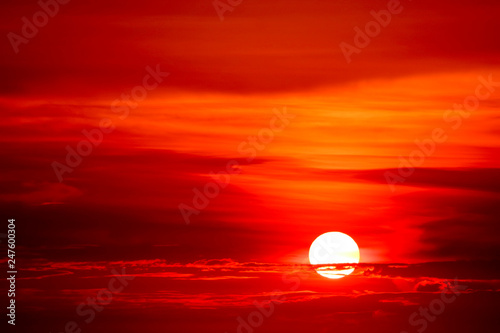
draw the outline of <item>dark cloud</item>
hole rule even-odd
[[[362,27],[373,18],[369,11],[386,9],[387,1],[341,2],[315,1],[306,3],[299,1],[248,2],[227,13],[225,21],[221,23],[211,2],[201,1],[189,1],[177,3],[148,0],[139,6],[112,1],[106,3],[91,1],[63,5],[58,14],[27,45],[21,45],[21,52],[15,55],[7,39],[3,38],[2,69],[4,75],[3,94],[41,93],[66,96],[101,95],[115,94],[141,80],[145,66],[159,63],[173,74],[163,88],[201,91],[252,92],[307,89],[322,86],[334,85],[361,79],[405,76],[419,73],[461,70],[494,65],[499,51],[497,43],[491,43],[500,27],[495,15],[499,4],[485,0],[480,3],[469,1],[459,3],[447,1],[438,4],[428,1],[411,2],[402,1],[404,9],[402,13],[394,16],[391,23],[359,54],[353,54],[353,63],[347,64],[339,47],[340,42],[354,43],[354,26]],[[31,16],[39,7],[31,1],[23,5],[5,6],[2,34],[21,31],[21,16]]]
[[[197,261],[191,265],[184,265],[163,260],[148,260],[105,262],[63,262],[35,261],[26,267],[26,276],[22,281],[25,290],[19,297],[21,313],[30,316],[30,321],[21,322],[22,326],[39,325],[42,329],[54,330],[73,318],[80,322],[82,318],[75,315],[74,308],[88,297],[94,297],[99,290],[107,285],[114,269],[135,277],[124,291],[114,296],[113,300],[99,315],[98,320],[91,323],[93,332],[103,332],[111,324],[126,332],[134,332],[135,326],[180,328],[186,331],[196,330],[197,323],[204,323],[206,332],[236,332],[240,317],[245,319],[258,308],[255,304],[268,310],[273,309],[258,329],[264,332],[280,331],[301,332],[307,327],[322,332],[333,332],[340,328],[354,332],[365,332],[369,330],[377,332],[416,330],[407,319],[421,307],[427,307],[441,297],[441,290],[450,284],[466,285],[454,299],[449,292],[445,311],[437,316],[438,320],[429,323],[427,332],[441,332],[451,327],[457,332],[468,332],[469,314],[482,321],[476,325],[482,328],[495,327],[498,321],[493,306],[498,300],[498,271],[493,275],[482,273],[481,278],[491,284],[471,284],[475,281],[419,277],[444,268],[451,275],[479,269],[477,263],[469,262],[414,264],[380,264],[374,268],[391,274],[380,276],[353,275],[340,280],[328,280],[309,270],[293,272],[293,265],[250,263],[257,270],[246,272],[247,263],[226,259]],[[401,290],[396,283],[400,280],[410,281],[411,290]],[[143,323],[144,318],[157,318],[161,314],[162,321]],[[405,274],[414,276],[410,279],[397,277]],[[279,301],[270,303],[271,297],[278,297]],[[36,308],[41,303],[47,305],[45,309]],[[498,267],[497,263],[490,263],[490,268]],[[122,327],[123,318],[127,318],[127,324]],[[362,270],[368,267],[362,265],[358,269]]]
[[[397,277],[408,278],[431,277],[442,279],[452,280],[458,278],[477,280],[486,279],[484,280],[496,279],[500,274],[499,260],[493,260],[485,261],[475,260],[473,261],[460,261],[432,262],[412,264],[360,264],[356,274],[362,274],[366,276]]]
[[[434,221],[425,224],[419,227],[423,232],[421,238],[422,242],[432,246],[427,250],[422,250],[422,254],[430,255],[438,258],[449,257],[475,258],[482,259],[498,259],[500,251],[499,236],[500,228],[497,223],[500,212],[496,211],[494,215],[477,218],[455,217],[457,218]]]
[[[428,292],[438,292],[443,290],[447,288],[449,286],[445,282],[429,280],[422,280],[424,281],[420,281],[415,287],[416,292],[417,291]]]
[[[413,186],[425,188],[440,188],[438,187],[472,190],[495,192],[496,193],[500,192],[500,169],[496,168],[444,168],[440,169],[424,168],[416,168],[411,176],[407,177],[403,183],[398,183],[398,186]],[[390,172],[398,176],[398,169],[382,169],[380,170],[369,170],[356,172],[354,177],[357,178],[376,182],[385,183],[384,173]]]

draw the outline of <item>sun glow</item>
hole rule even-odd
[[[309,260],[312,265],[321,265],[316,268],[317,273],[325,277],[333,279],[341,278],[352,273],[354,269],[351,264],[358,264],[360,257],[359,248],[355,241],[349,236],[340,232],[327,232],[317,237],[311,245],[309,253]]]

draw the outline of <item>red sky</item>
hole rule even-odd
[[[427,328],[427,332],[468,332],[473,316],[479,316],[485,331],[496,331],[489,307],[498,304],[499,204],[500,175],[499,124],[500,77],[498,36],[500,4],[495,1],[401,1],[401,12],[347,63],[339,44],[343,42],[355,45],[355,29],[374,19],[369,11],[387,10],[388,1],[282,1],[244,0],[220,20],[211,1],[83,1],[71,0],[16,52],[7,37],[2,39],[0,101],[1,208],[3,218],[16,218],[25,276],[21,296],[25,318],[33,318],[29,325],[51,331],[62,330],[83,298],[106,286],[110,267],[125,267],[138,279],[85,330],[99,333],[111,328],[134,332],[141,326],[178,332],[236,332],[238,316],[248,314],[254,299],[266,300],[275,288],[291,294],[276,313],[255,332],[307,331],[334,332],[336,327],[351,331],[411,332],[407,317],[420,305],[430,302],[446,280],[460,279],[471,288]],[[309,245],[320,233],[340,230],[355,239],[360,248],[362,265],[349,277],[336,281],[325,280],[307,267]],[[240,162],[228,185],[187,223],[179,210],[179,204],[193,205],[194,191],[213,181],[210,174],[225,171],[229,160]],[[110,119],[114,129],[70,172],[58,177],[52,165],[65,162],[67,145],[75,150],[87,131],[98,130],[102,119]],[[446,136],[404,182],[391,187],[385,181],[388,174],[401,176],[400,157],[407,158],[417,147],[414,140],[428,140],[438,128]],[[30,18],[41,8],[35,1],[3,1],[1,32],[22,34],[22,16]],[[113,111],[112,104],[142,84],[148,67],[170,73],[126,114]],[[267,128],[274,117],[285,110],[291,116],[269,142],[259,147],[253,160],[247,160],[251,139]],[[487,94],[469,114],[450,110],[479,93]],[[298,269],[301,285],[292,291],[281,279],[282,274]],[[406,264],[405,269],[392,271],[388,263]],[[120,318],[129,318],[129,327]]]

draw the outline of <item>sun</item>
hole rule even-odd
[[[323,265],[316,268],[317,273],[325,277],[333,279],[338,279],[350,274],[354,271],[355,268],[340,264],[355,264],[359,263],[360,255],[359,248],[356,242],[349,236],[341,232],[327,232],[317,237],[311,245],[309,252],[309,260],[312,265]]]

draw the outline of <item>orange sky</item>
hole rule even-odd
[[[407,280],[389,274],[373,283],[371,264],[436,262],[462,260],[499,260],[499,124],[500,78],[498,33],[500,4],[496,1],[455,1],[401,0],[401,11],[347,62],[339,44],[356,44],[354,29],[374,20],[371,11],[387,10],[388,1],[354,1],[244,0],[220,20],[211,1],[72,1],[64,5],[28,42],[12,47],[8,37],[2,41],[0,100],[0,154],[2,161],[0,204],[2,210],[26,222],[18,227],[24,238],[21,250],[29,261],[63,267],[50,274],[74,274],[72,262],[83,262],[100,267],[98,263],[136,262],[149,267],[150,259],[184,268],[164,274],[181,286],[166,293],[185,300],[191,291],[185,282],[200,278],[198,305],[222,306],[208,296],[209,280],[246,280],[229,291],[219,284],[215,288],[229,298],[253,279],[261,281],[255,293],[265,293],[266,263],[285,265],[308,264],[308,247],[318,235],[332,230],[347,233],[359,244],[364,270],[357,271],[356,280],[345,283],[351,293],[392,293]],[[0,5],[2,34],[22,34],[22,16],[30,18],[40,9],[35,1],[5,1]],[[416,153],[415,140],[428,140],[436,130],[445,136],[408,176],[402,176],[400,159]],[[211,174],[231,170],[230,181],[202,210],[192,202],[196,192],[214,181]],[[68,166],[67,149],[76,149],[86,138],[82,131],[101,132],[103,141],[75,166]],[[198,261],[227,260],[233,275],[207,276],[183,270]],[[478,95],[483,96],[470,114],[452,109]],[[239,265],[258,263],[262,277],[246,276]],[[328,286],[309,276],[300,292]],[[251,142],[271,129],[273,140],[253,146]],[[142,88],[146,98],[136,103],[123,101]],[[412,271],[411,293],[419,288],[422,276]],[[370,317],[384,316],[391,311],[371,308]],[[402,308],[415,302],[412,295],[403,295]],[[179,204],[198,210],[186,218]],[[31,283],[33,295],[45,288]],[[158,298],[142,289],[144,300]],[[276,120],[277,113],[289,115],[285,122]],[[387,184],[387,174],[398,179],[396,184]],[[156,80],[150,68],[165,74]],[[103,133],[103,118],[112,128]],[[53,165],[70,168],[59,174]],[[227,167],[229,160],[240,163],[233,169]],[[364,313],[364,303],[351,312]],[[387,287],[385,277],[398,279]],[[280,131],[272,129],[276,123],[284,125]],[[315,301],[314,295],[300,300]],[[445,276],[452,279],[453,268]]]

